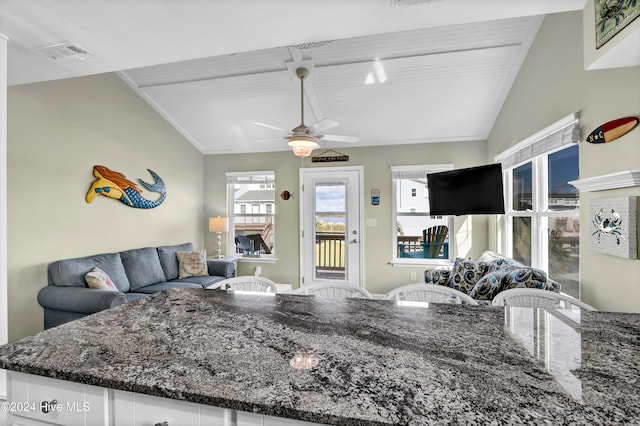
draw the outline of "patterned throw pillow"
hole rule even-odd
[[[490,301],[502,290],[503,282],[505,275],[504,271],[499,270],[487,274],[479,280],[469,294],[473,299]]]
[[[206,259],[206,250],[202,250],[200,251],[177,251],[176,255],[178,259],[179,267],[179,274],[178,278],[187,278],[195,276],[209,276]]]
[[[519,262],[513,259],[491,251],[485,251],[478,260],[487,264],[487,273],[505,269],[511,266],[524,266]]]
[[[447,269],[437,268],[439,269],[426,270],[424,274],[425,276],[425,283],[430,284],[435,284],[440,285],[447,286],[451,274],[451,270]]]
[[[513,288],[528,288],[547,289],[547,277],[545,272],[541,270],[533,268],[513,266],[504,270],[505,276],[503,283],[504,284],[502,290],[512,289]]]
[[[469,259],[456,258],[453,267],[448,285],[450,287],[460,291],[468,295],[487,270],[487,263]]]
[[[560,292],[561,288],[561,284],[558,282],[551,279],[547,278],[546,287],[545,289],[550,291],[559,292]]]
[[[119,289],[115,285],[111,279],[108,274],[98,267],[94,267],[92,270],[85,275],[85,280],[89,288],[98,289],[96,290],[112,291],[119,292]]]

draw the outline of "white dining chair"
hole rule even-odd
[[[400,286],[387,293],[384,298],[387,299],[401,301],[414,301],[421,302],[444,303],[479,305],[474,299],[462,292],[452,288],[435,284],[429,284],[413,283]]]
[[[589,311],[597,311],[594,307],[573,297],[564,294],[546,290],[529,288],[513,288],[501,292],[496,295],[492,302],[493,306],[533,307],[539,308],[560,309],[571,309],[575,307]]]
[[[278,293],[278,288],[275,282],[267,278],[259,276],[239,276],[219,281],[206,288],[209,289],[213,289],[232,290],[257,292]]]
[[[334,298],[351,298],[372,299],[373,297],[368,291],[363,288],[347,284],[331,283],[329,284],[314,284],[303,286],[295,290],[292,294],[315,295]]]

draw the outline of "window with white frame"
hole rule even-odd
[[[579,191],[568,182],[579,179],[579,152],[577,143],[580,139],[577,115],[572,114],[501,154],[496,157],[503,165],[507,210],[504,216],[503,248],[506,254],[523,263],[544,270],[550,278],[561,283],[561,291],[575,297],[579,297],[579,252],[580,246]]]
[[[229,244],[234,243],[238,235],[248,236],[253,245],[253,251],[266,255],[275,254],[275,175],[273,171],[257,171],[255,172],[230,172],[226,174],[227,180],[229,207]]]
[[[452,164],[433,164],[429,165],[391,166],[393,197],[393,258],[393,263],[421,264],[439,264],[450,261],[454,255],[450,237],[453,225],[453,218],[449,216],[430,216],[429,211],[429,198],[427,180],[427,174],[454,169]],[[447,227],[448,231],[442,238],[442,242],[435,244],[431,244],[424,240],[424,232],[429,229],[443,225]]]

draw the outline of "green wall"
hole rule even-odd
[[[592,43],[594,38],[584,39],[582,11],[550,15],[546,17],[493,128],[487,143],[488,160],[505,149],[572,112],[579,112],[582,140],[579,146],[581,179],[623,171],[640,169],[640,131],[636,130],[611,143],[597,145],[584,142],[584,137],[606,121],[627,116],[640,116],[640,66],[590,71],[584,71],[583,43]],[[632,312],[640,312],[640,289],[637,278],[640,274],[640,260],[630,260],[591,252],[588,247],[590,219],[588,209],[591,198],[640,195],[640,186],[622,189],[581,193],[581,225],[580,281],[581,299],[601,310]],[[493,237],[490,246],[495,247],[500,244]],[[490,236],[499,234],[490,230]]]
[[[299,240],[298,176],[300,167],[327,167],[296,158],[289,151],[256,154],[202,155],[113,73],[8,88],[8,224],[9,336],[11,340],[42,330],[42,311],[36,300],[38,290],[46,284],[46,265],[53,260],[132,248],[190,241],[215,251],[215,235],[207,232],[206,217],[227,214],[225,171],[276,170],[276,195],[285,190],[296,193],[289,202],[276,197],[276,238],[279,261],[274,264],[262,264],[263,275],[296,286],[299,273]],[[584,71],[582,11],[547,16],[487,141],[339,149],[350,156],[349,165],[364,165],[365,219],[377,219],[377,227],[364,227],[364,281],[368,290],[380,294],[409,281],[413,271],[420,282],[424,268],[391,267],[391,165],[453,163],[457,168],[489,163],[498,153],[570,113],[579,112],[583,136],[607,120],[630,115],[640,116],[640,67]],[[589,216],[585,207],[582,211],[581,298],[603,310],[640,312],[640,288],[635,277],[640,276],[640,260],[629,260],[593,253],[587,249]],[[83,198],[93,179],[91,172],[94,164],[103,164],[133,179],[151,179],[145,168],[154,169],[167,183],[168,197],[164,204],[153,210],[133,209],[101,196],[88,205]],[[582,178],[640,168],[640,148],[637,129],[623,138],[605,145],[580,144],[580,173]],[[476,257],[484,250],[498,247],[499,230],[493,216],[473,216],[454,220],[458,255]],[[591,198],[640,194],[640,187],[581,194],[581,205],[587,207]],[[372,187],[381,189],[381,205],[371,206],[367,198]],[[239,274],[251,274],[256,264],[239,264]]]
[[[203,244],[203,156],[122,81],[114,73],[87,77],[8,87],[8,275],[9,340],[43,330],[43,313],[36,300],[38,291],[47,284],[46,264],[55,260],[134,248],[192,241],[197,245]],[[168,196],[164,203],[155,209],[147,210],[130,208],[115,200],[99,196],[89,205],[84,197],[93,180],[92,169],[95,164],[104,165],[127,176],[135,182],[139,177],[148,182],[154,182],[146,169],[152,169],[166,182]],[[151,200],[155,198],[154,194],[144,191]]]
[[[312,163],[308,157],[302,162],[289,151],[271,153],[249,154],[207,155],[205,159],[205,212],[207,216],[227,215],[226,171],[274,170],[276,177],[276,194],[286,190],[295,193],[294,198],[285,202],[277,194],[275,204],[276,218],[276,248],[278,261],[274,264],[239,263],[239,275],[252,274],[256,265],[262,266],[262,275],[281,283],[289,283],[298,286],[299,268],[299,168],[360,165],[364,166],[364,219],[377,219],[377,227],[364,227],[364,282],[366,289],[373,293],[385,293],[399,285],[411,282],[409,273],[416,272],[418,282],[422,282],[425,267],[395,267],[390,264],[393,244],[392,239],[392,187],[390,166],[424,164],[453,163],[456,168],[484,164],[486,146],[484,141],[468,142],[423,144],[339,149],[341,153],[349,155],[349,162],[333,163]],[[455,219],[455,230],[459,256],[479,256],[487,247],[487,216],[471,216]],[[380,206],[372,206],[369,201],[370,191],[373,187],[381,190]],[[207,249],[215,249],[215,234],[207,236]],[[223,252],[230,252],[223,246]]]

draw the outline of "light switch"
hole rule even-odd
[[[367,218],[365,221],[365,226],[368,227],[377,227],[377,219],[373,218]]]

